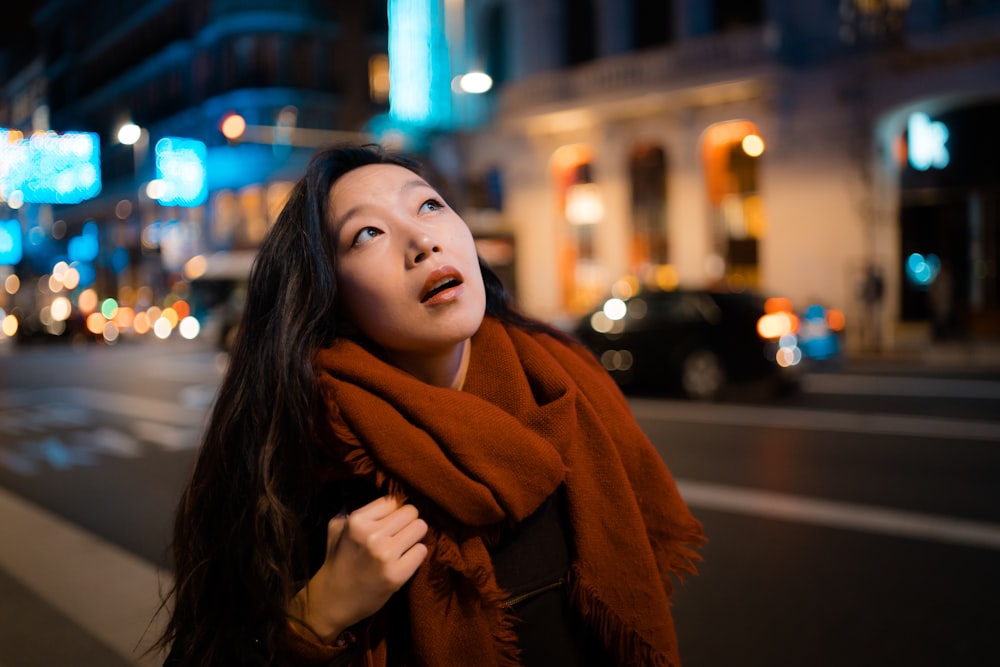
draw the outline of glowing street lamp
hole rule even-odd
[[[147,130],[132,122],[127,122],[118,128],[117,137],[121,144],[131,146],[133,151],[134,175],[138,179],[141,166],[145,158],[148,145],[148,134]]]
[[[478,71],[473,71],[457,77],[457,83],[460,90],[470,94],[481,94],[491,90],[493,83],[492,78],[484,72]]]
[[[117,135],[119,142],[125,145],[133,145],[138,142],[142,135],[142,127],[130,122],[122,125],[119,129]]]

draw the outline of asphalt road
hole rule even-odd
[[[685,666],[1000,665],[994,632],[1000,625],[997,567],[1000,562],[1000,386],[1000,378],[983,372],[854,366],[837,372],[805,376],[801,394],[775,399],[748,388],[715,405],[632,396],[633,410],[679,482],[681,491],[709,534],[699,575],[678,586],[674,613]],[[139,663],[127,638],[144,630],[156,601],[155,580],[166,575],[170,515],[184,481],[223,360],[198,342],[150,342],[113,347],[0,349],[0,491],[0,510],[16,518],[0,527],[0,620],[1,666],[66,663],[38,659],[48,648],[31,638],[65,625],[64,637],[99,657],[73,661],[80,666]],[[132,616],[112,629],[95,615],[86,584],[105,570],[110,581],[134,571],[131,585],[103,596],[101,610],[127,598]],[[54,564],[50,537],[62,531],[87,548],[61,548],[69,565]],[[64,592],[79,587],[78,603]],[[36,610],[26,618],[10,608]]]

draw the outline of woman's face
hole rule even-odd
[[[330,212],[337,254],[336,274],[339,296],[348,316],[364,335],[393,353],[442,353],[471,337],[480,327],[485,311],[485,290],[472,235],[466,224],[420,176],[398,165],[376,164],[354,169],[337,180],[330,192]]]

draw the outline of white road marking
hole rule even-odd
[[[859,396],[872,395],[888,396],[1000,400],[1000,382],[970,379],[854,375],[848,374],[806,374],[801,381],[801,390],[808,393],[825,394],[842,394]]]
[[[133,425],[136,435],[141,439],[158,444],[168,451],[177,451],[197,448],[199,442],[199,433],[196,429],[184,428],[143,420],[137,420]]]
[[[631,398],[629,402],[636,417],[642,420],[706,424],[785,428],[831,432],[844,432],[913,437],[972,440],[1000,443],[1000,422],[885,414],[872,414],[844,411],[702,403]]]
[[[678,487],[684,499],[693,508],[700,508],[828,527],[996,550],[1000,550],[1000,525],[939,515],[933,515],[839,501],[826,500],[745,488],[741,488],[688,480],[678,480]]]
[[[74,387],[65,389],[69,401],[74,404],[90,408],[101,412],[118,414],[139,419],[156,419],[167,422],[200,426],[206,418],[205,411],[182,406],[177,402],[143,397],[115,392],[85,388]]]
[[[0,559],[0,568],[97,639],[136,665],[161,665],[164,657],[161,653],[140,658],[162,627],[163,616],[153,618],[159,604],[161,587],[166,590],[170,583],[170,577],[142,559],[79,528],[67,521],[0,488]]]

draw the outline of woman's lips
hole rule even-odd
[[[458,297],[464,290],[462,286],[463,282],[462,274],[454,267],[446,265],[432,271],[425,280],[420,299],[421,303],[431,305],[448,302]]]

